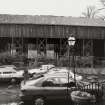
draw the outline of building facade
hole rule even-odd
[[[104,65],[105,57],[105,22],[102,20],[95,19],[79,18],[67,17],[47,16],[38,16],[18,15],[0,15],[0,53],[1,57],[6,56],[4,55],[21,56],[26,55],[28,58],[37,60],[37,61],[42,58],[45,59],[52,61],[56,61],[57,64],[61,64],[61,62],[65,62],[61,65],[65,65],[64,66],[68,64],[69,60],[72,56],[73,51],[76,58],[75,58],[77,66],[92,66],[90,67],[97,66],[102,66]],[[76,42],[74,46],[74,51],[68,46],[68,39],[71,35],[75,37],[76,38]]]

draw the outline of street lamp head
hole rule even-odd
[[[68,41],[69,46],[74,46],[75,44],[75,37],[70,37],[69,36]]]

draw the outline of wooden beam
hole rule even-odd
[[[91,48],[92,56],[94,56],[93,53],[94,55],[93,50],[93,39],[91,39]]]
[[[105,57],[105,39],[104,39],[104,57]],[[104,58],[105,59],[105,58]]]
[[[60,37],[60,56],[61,58],[61,54],[62,46],[62,39]]]
[[[82,39],[83,43],[83,56],[85,56],[84,52],[85,48],[85,44],[84,46],[85,42],[84,44],[85,40],[83,39]]]
[[[91,66],[93,69],[94,65],[94,60],[93,49],[93,39],[91,39],[91,46],[92,58],[92,62]]]
[[[37,55],[37,59],[38,57],[38,38],[36,38],[36,43]]]

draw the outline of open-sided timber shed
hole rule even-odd
[[[8,53],[13,55],[28,54],[28,57],[33,58],[44,57],[53,59],[58,60],[61,58],[68,58],[68,44],[67,40],[69,36],[73,35],[76,39],[75,50],[75,55],[78,57],[92,58],[91,59],[93,65],[94,61],[97,65],[99,62],[97,61],[103,61],[104,63],[105,53],[105,21],[97,19],[77,18],[72,17],[54,16],[46,16],[40,15],[42,16],[16,15],[0,15],[0,49],[1,55],[8,52]]]

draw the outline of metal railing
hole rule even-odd
[[[92,94],[93,95],[95,95],[97,100],[98,100],[102,99],[104,92],[104,87],[103,83],[96,82],[92,82],[90,83],[85,85],[83,84],[82,86],[78,86],[77,84],[77,90],[88,92]]]

